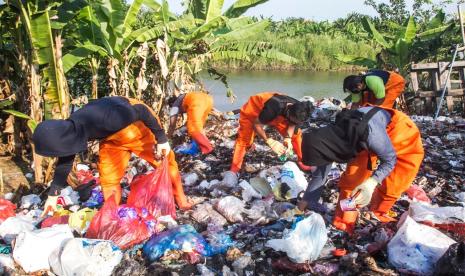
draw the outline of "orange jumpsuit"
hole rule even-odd
[[[155,159],[154,149],[155,149],[157,142],[155,137],[151,131],[140,120],[131,124],[125,128],[100,141],[99,148],[99,160],[98,165],[102,190],[105,199],[109,198],[113,193],[118,204],[120,203],[121,197],[121,189],[120,182],[123,177],[132,153],[147,161],[155,168],[159,166],[161,162]],[[167,157],[169,162],[169,173],[173,187],[173,193],[178,207],[182,209],[190,207],[183,190],[183,186],[174,153],[175,152],[171,151]],[[143,103],[133,99],[129,99],[131,105]],[[159,120],[151,108],[149,108],[156,119]]]
[[[253,125],[255,121],[264,107],[265,104],[272,96],[280,94],[275,92],[264,92],[250,97],[247,103],[244,104],[240,110],[239,129],[234,151],[233,159],[230,170],[236,173],[240,171],[246,151],[253,144],[255,133]],[[289,123],[286,118],[282,116],[278,116],[268,124],[276,129],[281,135],[286,136]],[[300,161],[302,157],[301,147],[302,141],[302,133],[300,129],[291,137],[293,148]]]
[[[385,222],[393,219],[386,215],[397,200],[410,186],[417,174],[424,156],[424,151],[420,135],[420,132],[414,122],[405,114],[399,111],[387,108],[383,108],[392,114],[391,121],[386,130],[389,137],[396,152],[397,160],[395,167],[391,172],[375,190],[372,197],[371,203],[369,208],[380,220]],[[357,155],[355,159],[348,163],[346,171],[342,175],[339,184],[339,201],[349,197],[354,189],[365,180],[372,175],[372,171],[367,169],[368,159],[368,151],[363,151]],[[338,202],[333,224],[338,228],[352,233],[358,215],[357,211],[342,212]],[[372,164],[376,164],[376,156],[372,156]]]
[[[405,79],[399,74],[395,72],[389,71],[389,78],[385,86],[385,97],[384,102],[379,106],[382,107],[389,108],[393,108],[396,100],[404,91],[405,87]],[[361,106],[368,104],[374,104],[376,99],[373,94],[373,93],[369,91],[364,91],[362,98]]]
[[[209,95],[205,93],[199,92],[191,92],[186,94],[183,100],[182,105],[183,110],[187,113],[187,127],[188,135],[192,137],[192,139],[196,141],[200,148],[203,154],[207,154],[213,151],[213,147],[208,139],[205,135],[203,129],[209,113],[210,113],[213,107],[213,98]]]

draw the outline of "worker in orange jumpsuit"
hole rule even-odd
[[[397,98],[404,92],[405,86],[405,80],[402,76],[395,72],[380,70],[370,70],[367,74],[359,76],[353,75],[348,76],[344,79],[343,88],[345,92],[351,92],[352,104],[352,109],[356,109],[367,104],[377,105],[382,107],[393,108]]]
[[[224,173],[223,183],[229,186],[237,185],[238,179],[238,174],[241,168],[246,151],[253,143],[255,134],[258,134],[267,144],[277,156],[281,156],[292,150],[296,153],[300,165],[308,171],[309,167],[303,165],[300,161],[302,156],[300,148],[302,136],[302,131],[296,127],[309,118],[313,110],[312,102],[301,102],[289,96],[274,92],[265,92],[251,96],[247,102],[242,107],[240,111],[239,124],[240,124],[235,146],[232,163],[229,171]],[[264,130],[264,125],[270,126],[276,129],[284,138],[284,144],[267,136]]]
[[[66,180],[71,170],[76,154],[86,151],[88,140],[100,140],[98,165],[102,192],[106,200],[113,194],[119,205],[121,198],[121,190],[120,181],[124,174],[132,152],[133,153],[146,160],[154,167],[159,167],[161,158],[168,158],[169,166],[169,173],[173,187],[173,194],[178,207],[182,209],[189,209],[191,206],[184,193],[180,175],[173,151],[172,152],[164,131],[160,124],[158,119],[153,110],[139,101],[122,97],[106,97],[91,102],[74,113],[67,120],[47,120],[39,124],[32,135],[36,153],[48,157],[58,157],[55,173],[44,209],[45,213],[56,210],[61,189],[67,186]]]
[[[188,92],[190,93],[183,94],[177,97],[173,97],[168,100],[168,103],[170,107],[170,123],[168,133],[168,137],[171,137],[176,125],[178,115],[185,113],[187,114],[187,128],[188,134],[198,145],[202,153],[203,154],[207,154],[213,151],[213,147],[211,143],[204,133],[204,126],[209,114],[213,107],[213,98],[208,94],[201,92]]]
[[[298,204],[297,214],[318,201],[328,173],[333,162],[342,163],[349,163],[339,182],[339,201],[336,208],[333,224],[336,228],[352,233],[359,211],[342,211],[339,202],[349,197],[355,197],[356,204],[361,207],[370,204],[370,210],[382,223],[396,220],[390,216],[390,209],[398,199],[410,186],[417,174],[424,156],[424,151],[419,131],[414,122],[402,112],[391,109],[368,106],[355,110],[347,110],[340,113],[336,118],[335,124],[324,127],[304,133],[302,147],[304,164],[317,167],[302,200]],[[373,169],[378,160],[380,165]]]

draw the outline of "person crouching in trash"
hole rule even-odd
[[[43,156],[58,158],[54,176],[44,208],[44,214],[50,211],[56,211],[58,197],[61,191],[66,185],[67,178],[72,168],[75,154],[86,151],[88,140],[100,140],[99,149],[99,159],[98,166],[102,190],[105,200],[114,194],[117,204],[121,202],[121,190],[120,181],[124,174],[132,153],[148,161],[152,166],[156,167],[160,165],[160,160],[164,157],[168,158],[169,166],[169,173],[173,187],[173,194],[179,208],[188,210],[191,206],[184,193],[180,175],[173,151],[172,152],[164,131],[154,111],[146,105],[139,101],[122,97],[106,97],[91,102],[75,112],[67,120],[46,120],[39,124],[35,130],[32,138],[35,146],[36,153]]]
[[[391,208],[403,192],[407,190],[413,181],[418,171],[424,156],[424,152],[419,131],[414,122],[405,114],[396,110],[371,106],[367,106],[356,110],[344,110],[337,115],[335,123],[328,126],[303,133],[302,150],[302,160],[305,165],[318,166],[309,184],[303,198],[298,204],[297,212],[304,210],[318,200],[330,169],[333,162],[342,163],[348,162],[347,168],[340,178],[339,185],[339,197],[333,222],[334,227],[352,234],[359,211],[342,211],[340,201],[353,196],[357,207],[363,207],[370,204],[369,208],[377,219],[382,222],[396,221],[389,214]],[[378,161],[379,165],[375,168]]]
[[[314,109],[311,102],[301,102],[291,97],[275,92],[265,92],[251,96],[247,102],[242,107],[240,111],[238,136],[237,137],[231,166],[229,171],[224,172],[223,183],[229,186],[237,185],[238,179],[238,172],[240,171],[247,149],[253,144],[255,133],[261,137],[278,157],[294,150],[298,158],[298,164],[305,170],[311,169],[303,165],[300,160],[302,156],[300,146],[302,139],[302,131],[295,127],[309,118]],[[264,125],[270,126],[276,129],[284,138],[284,144],[280,142],[268,137],[264,130]]]
[[[187,130],[188,134],[198,145],[202,154],[208,154],[213,151],[213,147],[211,143],[204,133],[204,126],[209,114],[213,107],[213,98],[208,94],[201,92],[188,92],[190,93],[183,94],[177,97],[175,96],[171,97],[168,101],[170,108],[170,123],[168,133],[168,137],[171,137],[176,126],[178,115],[185,113],[187,114]]]

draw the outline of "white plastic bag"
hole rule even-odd
[[[109,241],[101,240],[84,239],[78,238],[73,238],[64,242],[61,247],[53,252],[49,258],[50,265],[54,273],[59,276],[72,276],[76,275],[97,276],[111,275],[113,270],[122,260],[123,254],[119,248]]]
[[[239,222],[243,222],[243,218],[242,213],[246,212],[245,211],[245,206],[244,202],[237,198],[233,196],[227,196],[223,198],[222,198],[216,203],[215,207],[217,211],[221,214],[230,222],[234,223]]]
[[[3,240],[9,244],[15,239],[18,234],[24,231],[31,231],[36,228],[35,227],[31,220],[26,219],[25,217],[18,216],[16,217],[11,217],[7,219],[2,223],[0,225],[0,236]]]
[[[183,182],[184,186],[191,186],[195,184],[199,179],[199,176],[194,172],[190,173],[188,173],[183,175],[182,178],[183,178]]]
[[[193,219],[199,223],[206,224],[204,225],[211,224],[221,226],[223,226],[227,224],[227,220],[219,213],[213,209],[213,207],[210,203],[206,202],[196,206],[195,209],[192,214]]]
[[[39,270],[46,270],[50,269],[49,262],[49,257],[55,250],[59,249],[63,241],[74,237],[70,228],[67,224],[62,224],[60,225],[54,225],[51,227],[45,228],[38,230],[21,232],[17,237],[13,251],[13,258],[28,274]]]
[[[260,199],[262,198],[261,194],[254,189],[246,180],[244,180],[240,182],[239,185],[242,189],[242,191],[241,195],[243,200],[247,202],[251,201],[254,198]]]
[[[312,213],[310,216],[299,222],[297,224],[295,229],[288,232],[284,235],[283,239],[273,239],[268,241],[265,245],[272,248],[277,251],[282,251],[286,253],[290,260],[296,263],[302,263],[306,261],[312,261],[317,259],[328,239],[326,227],[323,218],[318,213]]]
[[[295,162],[288,161],[282,166],[281,171],[281,183],[284,183],[288,185],[290,189],[289,194],[290,198],[296,198],[300,192],[305,191],[308,185],[308,182],[303,172],[299,168]]]
[[[440,224],[461,223],[465,222],[465,207],[440,207],[427,204],[419,202],[411,202],[409,210],[409,214],[415,221],[419,222],[426,221],[431,222],[435,224]]]
[[[445,252],[454,241],[436,229],[416,222],[410,216],[406,216],[402,223],[396,234],[388,244],[388,257],[389,261],[394,267],[416,273],[422,275],[431,275],[434,269],[434,265]]]

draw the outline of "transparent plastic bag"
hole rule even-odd
[[[174,200],[171,180],[168,173],[168,160],[165,158],[157,169],[147,174],[136,177],[131,184],[131,190],[128,197],[127,204],[138,208],[145,208],[155,217],[170,215],[176,220],[176,212]]]
[[[318,213],[312,213],[310,216],[300,221],[296,224],[295,229],[287,232],[282,239],[274,239],[270,240],[266,243],[266,247],[270,247],[277,251],[281,251],[286,253],[290,260],[296,263],[303,263],[303,262],[316,260],[319,256],[328,238],[325,224],[323,218]]]
[[[388,262],[398,269],[401,269],[407,272],[423,275],[431,275],[434,269],[434,265],[439,259],[455,241],[451,239],[439,231],[431,227],[417,223],[410,216],[405,216],[401,220],[401,225],[396,234],[388,244]]]
[[[203,203],[196,206],[192,214],[192,218],[199,223],[206,224],[204,225],[211,224],[218,225],[223,227],[226,223],[227,225],[227,220],[219,213],[213,209],[213,206],[209,203],[205,202],[207,203]]]
[[[226,197],[219,199],[219,200],[215,205],[216,210],[221,214],[230,222],[234,223],[239,222],[243,222],[243,219],[244,220],[242,215],[245,211],[245,203],[241,200],[233,196],[226,196]]]

